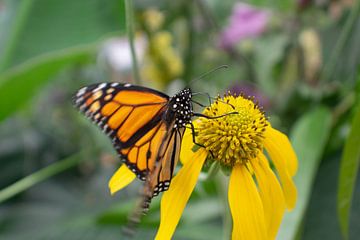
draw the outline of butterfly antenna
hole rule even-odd
[[[221,100],[219,97],[215,98],[216,97],[212,97],[207,93],[199,92],[195,92],[191,94],[194,96],[198,95],[202,95],[207,96],[209,101],[209,105],[213,104],[212,103],[211,100],[216,100],[214,101],[220,102],[224,104],[228,105],[232,107],[232,109],[235,109],[235,106],[231,104],[227,101],[226,102]],[[191,100],[192,102],[202,107],[206,107],[205,105],[198,102],[192,99]]]
[[[228,67],[228,65],[222,65],[220,66],[215,68],[209,71],[204,73],[198,77],[192,80],[188,83],[186,87],[188,87],[194,83],[195,82],[202,79],[208,75],[221,69],[229,68]]]

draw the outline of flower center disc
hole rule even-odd
[[[269,124],[264,114],[254,102],[242,96],[228,95],[222,99],[218,98],[214,103],[204,110],[204,114],[211,117],[220,117],[216,119],[199,118],[197,129],[198,129],[197,142],[202,145],[213,154],[214,158],[222,163],[222,164],[232,166],[237,163],[243,163],[256,157],[258,153],[263,147],[264,132]]]

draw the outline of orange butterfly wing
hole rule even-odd
[[[76,94],[74,98],[74,103],[82,112],[99,126],[112,140],[114,146],[120,156],[125,163],[137,176],[140,180],[147,180],[148,189],[147,196],[155,196],[159,193],[168,189],[176,165],[178,161],[182,137],[184,130],[173,128],[175,119],[165,120],[165,114],[168,107],[169,97],[163,93],[147,88],[128,84],[112,83],[103,83],[93,85],[80,89]]]

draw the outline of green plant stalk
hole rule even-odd
[[[183,76],[183,79],[188,83],[190,82],[193,74],[194,64],[196,61],[195,56],[196,58],[196,54],[194,54],[195,44],[195,30],[193,24],[193,5],[191,0],[185,8],[185,13],[187,29],[187,46],[184,58],[185,64],[185,68]]]
[[[19,40],[19,36],[26,22],[28,15],[31,10],[32,5],[34,1],[32,0],[29,0],[25,1],[21,1],[20,5],[17,11],[17,18],[9,37],[6,42],[8,43],[0,57],[0,72],[2,72],[10,65],[11,59],[12,54]]]
[[[211,29],[212,30],[216,32],[220,32],[220,27],[211,11],[206,1],[205,3],[204,0],[196,0],[195,3],[201,14],[206,21],[208,25]]]
[[[226,240],[231,239],[232,233],[232,217],[230,211],[228,200],[228,178],[222,174],[218,173],[220,172],[219,170],[217,175],[216,173],[216,177],[215,181],[217,190],[219,196],[219,200],[221,205],[224,206],[223,211],[223,240]]]
[[[205,181],[207,181],[214,178],[218,173],[221,167],[219,162],[218,161],[214,161],[211,165],[206,177]]]
[[[90,44],[87,45],[55,51],[37,56],[6,71],[0,75],[0,122],[26,104],[39,90],[42,86],[52,80],[52,77],[62,69],[73,64],[83,64],[88,63],[96,51],[98,45]]]
[[[333,115],[332,126],[335,126],[338,122],[341,117],[348,111],[349,111],[354,104],[356,100],[356,95],[354,92],[350,92],[333,108],[332,115]]]
[[[360,1],[355,1],[354,6],[352,8],[350,15],[347,20],[344,27],[339,39],[335,45],[334,51],[332,53],[329,60],[325,66],[324,67],[321,78],[320,78],[322,81],[327,80],[329,80],[333,74],[337,63],[349,37],[350,37],[352,28],[355,24],[360,12]]]
[[[77,153],[63,160],[59,161],[25,177],[0,191],[0,203],[1,203],[22,192],[28,189],[36,184],[41,182],[47,179],[68,169],[75,166],[85,159],[81,153]]]
[[[132,58],[132,66],[134,81],[137,84],[141,84],[141,82],[138,65],[137,62],[137,58],[134,43],[135,33],[134,29],[133,4],[132,0],[125,0],[125,7],[126,21],[126,25],[128,37],[130,45],[130,47]]]

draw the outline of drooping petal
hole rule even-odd
[[[157,240],[162,240],[171,239],[171,238],[180,219],[181,215],[192,192],[196,184],[199,175],[203,165],[208,153],[205,149],[199,149],[196,153],[192,154],[191,160],[187,161],[173,179],[170,186],[168,191],[163,194],[161,201],[161,208],[160,225],[156,237]]]
[[[287,209],[292,209],[295,207],[297,196],[297,190],[295,185],[292,179],[288,169],[289,169],[286,163],[287,159],[290,155],[289,153],[289,149],[285,149],[286,145],[285,146],[279,145],[283,140],[276,137],[279,134],[273,134],[272,127],[269,127],[266,132],[271,132],[264,138],[264,145],[272,160],[280,177],[282,187],[286,203]],[[284,152],[288,152],[287,154]]]
[[[287,168],[291,176],[293,176],[296,174],[298,167],[298,163],[296,155],[287,136],[281,132],[273,128],[269,127],[265,132],[265,138],[274,139],[276,139],[277,144],[281,149],[281,151],[284,156],[285,161],[287,166]]]
[[[283,217],[285,209],[285,202],[281,187],[276,176],[270,167],[268,161],[265,156],[261,152],[257,159],[252,159],[251,163],[254,169],[257,182],[260,189],[260,196],[263,204],[268,235],[270,239],[275,239]]]
[[[233,169],[230,177],[228,197],[229,197],[229,204],[233,220],[232,240],[264,240],[268,239],[265,221],[263,205],[255,183],[250,173],[243,164],[236,164]]]
[[[182,164],[184,164],[189,160],[189,156],[192,156],[193,154],[193,153],[192,149],[194,145],[192,136],[192,132],[191,129],[186,129],[182,140],[180,155],[180,160]]]
[[[135,178],[136,177],[134,173],[130,171],[126,165],[124,163],[115,173],[110,180],[108,185],[111,193],[112,195],[118,191],[125,187],[132,182]]]

